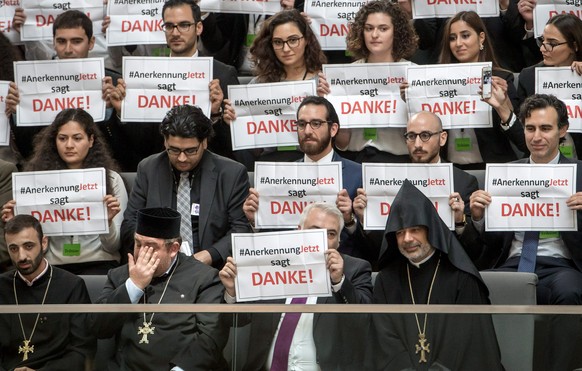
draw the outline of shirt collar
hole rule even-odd
[[[18,271],[17,272],[20,278],[30,287],[37,281],[45,275],[48,270],[49,266],[49,265],[48,261],[44,258],[43,259],[45,262],[45,269],[37,276],[31,281],[30,281],[27,279]]]
[[[334,153],[333,148],[330,152],[319,160],[318,161],[314,161],[306,155],[304,155],[304,162],[307,163],[331,163],[334,155]]]
[[[414,265],[416,268],[420,268],[420,266],[426,262],[433,256],[436,251],[436,249],[434,249],[431,254],[421,261],[417,263],[413,262],[414,261],[409,260],[410,264]]]
[[[560,155],[561,154],[559,150],[558,153],[555,158],[548,162],[548,164],[557,164],[559,163]],[[529,160],[531,164],[536,164],[530,156]]]

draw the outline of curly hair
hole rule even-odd
[[[564,102],[559,99],[555,96],[550,94],[535,94],[526,98],[522,104],[519,111],[519,120],[525,125],[526,119],[531,117],[533,111],[550,107],[554,108],[556,110],[558,118],[558,129],[559,129],[570,124],[569,123],[567,108]]]
[[[320,71],[323,65],[327,60],[313,31],[303,16],[296,9],[291,10],[284,10],[267,19],[255,39],[250,49],[251,59],[254,65],[254,70],[259,82],[279,82],[286,76],[284,66],[279,60],[276,55],[272,45],[272,38],[275,28],[280,25],[288,23],[295,23],[303,36],[306,45],[304,57],[307,71],[311,73],[316,73]]]
[[[74,108],[61,111],[50,125],[46,127],[35,136],[33,142],[33,154],[24,166],[24,171],[33,171],[56,170],[69,169],[66,163],[59,155],[56,143],[59,130],[62,126],[72,121],[77,122],[83,129],[85,133],[89,138],[93,137],[93,145],[89,150],[82,164],[82,168],[91,168],[104,167],[108,173],[106,180],[106,186],[107,194],[112,194],[113,188],[109,171],[117,171],[118,167],[111,154],[104,137],[95,123],[91,115],[82,109]]]
[[[479,15],[473,11],[461,11],[447,21],[444,29],[439,63],[444,64],[455,63],[459,63],[459,61],[452,53],[449,41],[451,25],[458,21],[463,21],[479,35],[483,32],[485,35],[485,39],[483,45],[483,50],[480,50],[478,60],[480,62],[492,62],[493,69],[500,69],[500,66],[494,53],[494,50],[490,41],[490,38],[483,22]]]
[[[563,36],[568,43],[568,45],[575,53],[575,61],[582,61],[582,20],[578,17],[570,13],[565,14],[558,14],[548,20],[546,24],[547,25],[553,24]]]
[[[369,15],[376,13],[383,13],[387,15],[391,18],[393,26],[393,41],[394,39],[392,54],[394,61],[398,61],[404,58],[407,59],[413,55],[417,48],[419,39],[414,29],[410,23],[405,13],[399,5],[391,3],[389,0],[373,0],[362,6],[355,16],[353,21],[350,25],[350,29],[346,38],[347,49],[356,59],[369,58],[370,52],[365,44],[364,28]]]

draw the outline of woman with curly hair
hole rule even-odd
[[[381,63],[404,62],[413,55],[417,48],[418,38],[405,13],[399,5],[386,0],[373,0],[362,6],[356,15],[346,38],[347,49],[357,60],[353,63]],[[406,145],[403,139],[404,129],[396,128],[368,128],[366,129],[340,129],[336,139],[336,147],[343,151],[343,155],[358,162],[408,162],[408,153]],[[330,92],[329,84],[322,74],[318,88],[318,94],[322,95]]]
[[[521,152],[527,153],[523,128],[513,112],[518,108],[518,102],[513,73],[501,68],[496,58],[492,44],[483,22],[479,15],[473,11],[462,11],[449,19],[445,25],[439,62],[442,64],[459,63],[492,62],[493,71],[492,86],[492,97],[482,99],[493,108],[492,116],[493,128],[467,129],[453,129],[448,131],[447,159],[465,169],[485,169],[485,163],[502,163],[516,160],[517,156],[511,145],[511,141]],[[468,141],[470,150],[465,149]],[[455,145],[462,142],[463,146]]]
[[[327,60],[315,35],[307,21],[298,11],[293,9],[282,11],[268,18],[256,37],[250,49],[251,59],[254,64],[254,71],[255,77],[250,83],[265,83],[285,81],[294,81],[312,79],[317,79],[317,75],[323,65]]]
[[[103,200],[106,206],[110,233],[97,235],[50,236],[49,241],[49,248],[45,256],[50,263],[76,274],[107,274],[108,270],[118,265],[120,261],[120,228],[128,198],[122,178],[114,171],[117,167],[102,135],[91,116],[82,109],[66,109],[59,113],[51,124],[40,132],[34,139],[34,151],[32,157],[24,166],[24,171],[35,171],[98,168],[106,168],[106,195]],[[15,201],[11,200],[3,206],[2,218],[5,222],[14,216]],[[65,245],[76,250],[74,254],[64,251]]]

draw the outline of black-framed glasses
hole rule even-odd
[[[536,42],[539,48],[543,46],[546,51],[551,52],[553,51],[555,47],[568,43],[568,41],[560,42],[544,42],[544,38],[545,37],[541,36],[537,38],[536,37]]]
[[[305,130],[305,129],[308,124],[312,127],[311,128],[315,130],[319,128],[325,123],[331,123],[331,121],[327,120],[321,120],[316,119],[309,121],[302,120],[298,120],[294,123],[297,125],[298,130]]]
[[[197,23],[195,22],[192,23],[188,22],[181,22],[177,24],[166,22],[161,25],[162,30],[167,33],[172,33],[175,28],[177,28],[180,33],[187,32],[191,29],[189,28]]]
[[[275,50],[278,50],[283,49],[285,44],[287,44],[289,48],[295,48],[299,46],[300,42],[300,40],[304,38],[303,36],[299,37],[292,37],[286,40],[278,39],[273,39],[272,41],[272,45]]]
[[[182,153],[189,157],[189,156],[193,156],[197,154],[197,153],[200,148],[200,144],[199,146],[182,149],[174,147],[170,147],[166,148],[166,150],[169,155],[178,157]]]
[[[441,131],[433,132],[427,131],[423,131],[420,133],[410,132],[406,132],[404,135],[404,139],[405,137],[406,141],[412,142],[416,141],[416,137],[419,136],[422,142],[427,142],[433,136],[442,133],[442,129]]]

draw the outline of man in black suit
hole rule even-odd
[[[249,184],[246,170],[244,166],[207,150],[208,138],[212,135],[213,127],[211,120],[206,117],[199,107],[184,105],[171,108],[162,122],[160,130],[164,138],[165,151],[148,157],[138,164],[136,180],[131,192],[121,228],[122,249],[129,249],[133,244],[137,211],[142,208],[167,207],[178,209],[178,192],[181,178],[186,176],[186,183],[190,185],[189,198],[186,202],[192,226],[191,236],[182,234],[183,240],[193,243],[183,250],[206,264],[220,268],[231,254],[230,233],[235,232],[249,232],[250,228],[242,210],[243,203],[248,193]]]
[[[411,162],[428,164],[441,162],[440,151],[447,143],[447,132],[443,130],[441,120],[436,114],[426,111],[422,111],[413,115],[408,121],[405,138]],[[449,197],[449,204],[455,215],[455,230],[458,235],[463,231],[466,218],[469,214],[469,196],[478,189],[478,182],[475,177],[460,169],[453,166],[453,175],[454,191]],[[363,221],[364,210],[367,203],[367,197],[364,189],[358,189],[358,195],[354,201],[354,210],[359,220]],[[377,258],[384,233],[377,231],[371,231],[367,233],[367,245],[374,246]]]
[[[569,124],[567,110],[565,104],[552,95],[536,94],[527,98],[521,106],[519,119],[524,123],[526,143],[531,154],[529,158],[517,161],[521,163],[542,164],[577,163],[576,192],[566,201],[569,208],[577,211],[578,231],[540,234],[534,272],[538,275],[537,298],[539,304],[566,305],[582,305],[582,231],[582,178],[581,161],[568,159],[559,152],[559,145],[567,132]],[[482,255],[480,260],[485,264],[500,270],[517,271],[521,259],[525,236],[525,232],[484,232],[484,218],[485,210],[492,201],[491,194],[480,189],[470,196],[471,219],[461,237],[461,241]],[[575,368],[568,365],[570,359],[574,353],[575,338],[578,325],[563,323],[569,316],[557,316],[550,330],[549,358],[551,362],[547,369],[563,370]]]
[[[162,27],[165,32],[166,41],[171,51],[170,57],[183,57],[190,58],[200,56],[198,49],[198,37],[202,34],[203,28],[201,13],[199,6],[192,0],[169,0],[164,4],[162,12],[163,23]],[[223,99],[227,97],[228,85],[239,85],[236,69],[217,60],[213,60],[213,79],[209,85],[209,93],[211,105],[211,114],[215,135],[209,142],[209,148],[214,152],[226,157],[233,157],[229,125],[222,119],[223,105]],[[127,132],[127,138],[142,138],[147,141],[151,140],[146,137],[155,134],[150,130],[145,134],[140,125],[133,124],[131,125],[119,125],[119,129]],[[121,101],[125,95],[125,84],[123,80],[119,80],[117,91],[112,102],[117,111],[120,113]]]
[[[367,345],[365,329],[369,319],[368,315],[358,314],[345,315],[340,314],[302,313],[294,333],[288,357],[289,370],[299,362],[308,369],[339,370],[352,370],[361,368],[364,353]],[[336,206],[325,203],[314,203],[305,208],[300,221],[299,229],[327,229],[328,247],[326,254],[327,268],[331,278],[333,297],[307,298],[307,304],[370,304],[372,297],[371,268],[369,263],[360,259],[341,254],[337,251],[340,232],[343,227],[343,215]],[[239,319],[239,324],[250,323],[250,339],[247,360],[242,370],[252,370],[273,369],[274,343],[277,339],[279,324],[285,316],[273,313],[253,313]],[[234,303],[236,294],[234,282],[237,272],[235,261],[230,256],[219,275],[225,287],[225,299],[227,303]],[[269,301],[271,303],[290,303],[290,299]],[[287,364],[282,364],[283,369],[287,369]]]

